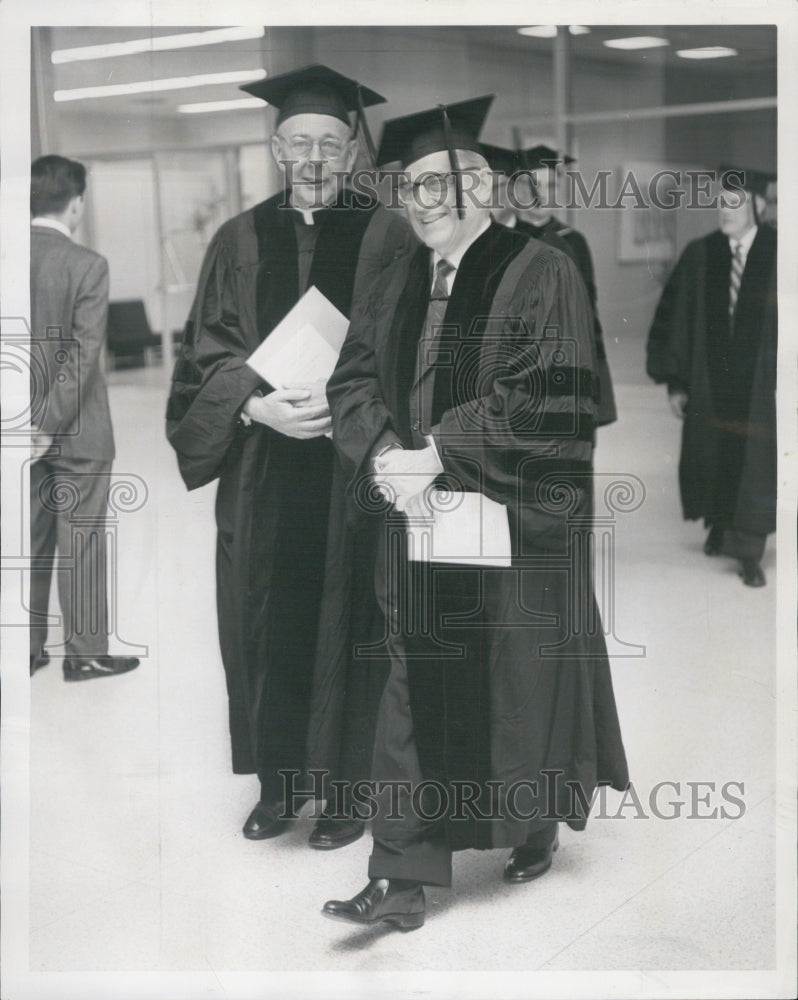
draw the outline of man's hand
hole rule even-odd
[[[375,474],[375,481],[383,494],[400,511],[406,511],[411,500],[423,492],[443,470],[434,448],[429,447],[418,450],[391,449],[374,460]],[[419,504],[414,504],[413,510],[421,512]]]
[[[50,449],[53,442],[53,435],[44,433],[38,430],[34,430],[32,434],[31,453],[31,457],[32,461],[39,461]]]
[[[289,387],[275,390],[264,396],[254,394],[247,399],[242,411],[254,421],[261,423],[284,435],[299,439],[311,439],[328,433],[331,429],[331,418],[326,400],[310,405],[311,390],[307,388]]]
[[[688,400],[688,393],[681,391],[669,393],[669,401],[672,411],[677,418],[683,420],[685,416],[685,411]]]
[[[408,518],[416,522],[422,520],[431,522],[434,521],[434,511],[429,502],[430,494],[429,489],[410,497],[404,508],[404,512]]]

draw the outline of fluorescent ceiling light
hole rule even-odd
[[[530,26],[517,29],[519,34],[532,37],[547,38],[552,38],[557,36],[557,27],[553,25],[540,25],[538,26]]]
[[[663,38],[651,36],[631,36],[604,40],[603,45],[610,48],[626,50],[632,50],[652,48],[667,46],[670,44],[668,40]]]
[[[708,59],[730,57],[739,55],[737,49],[721,46],[711,46],[689,49],[677,50],[676,55],[682,58],[689,59]]]
[[[253,70],[235,71],[156,80],[148,80],[125,84],[109,85],[55,91],[53,99],[57,102],[62,102],[86,99],[165,91],[220,84],[253,82],[265,78],[267,74],[262,68]]]
[[[133,40],[56,50],[51,53],[51,60],[55,64],[99,59],[129,55],[202,46],[232,41],[255,39],[265,36],[264,26],[242,26],[151,37],[147,37]]]
[[[201,113],[250,108],[262,108],[266,107],[266,102],[256,97],[250,97],[223,101],[205,102],[179,105],[177,111],[184,114]]]
[[[575,35],[584,35],[590,33],[591,31],[590,27],[585,26],[581,25],[570,25],[569,30],[570,34]]]

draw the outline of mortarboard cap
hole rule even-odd
[[[382,165],[400,161],[403,167],[431,153],[448,150],[465,149],[480,152],[480,144],[477,137],[483,125],[494,96],[488,95],[482,97],[446,105],[389,120],[384,124],[376,162]]]
[[[487,161],[492,171],[502,173],[509,177],[520,169],[520,159],[516,150],[484,143],[480,143],[480,151]]]
[[[495,95],[486,95],[481,97],[446,105],[442,104],[435,108],[389,120],[384,124],[376,163],[383,165],[399,161],[403,168],[432,153],[447,151],[452,172],[455,176],[456,204],[459,217],[463,217],[462,181],[457,154],[458,149],[482,153],[478,137]]]
[[[567,164],[575,162],[575,158],[565,154],[561,154],[556,150],[543,144],[539,144],[528,149],[518,151],[522,168],[528,170],[536,170],[542,167],[553,167],[560,163]]]
[[[366,124],[364,108],[385,102],[386,98],[374,91],[324,65],[314,64],[241,86],[239,89],[260,98],[279,109],[276,127],[293,115],[314,113],[332,116],[350,126],[349,111],[357,112],[357,123],[362,129],[368,150],[373,161],[374,157],[373,143]]]
[[[769,183],[775,181],[777,176],[775,172],[756,170],[725,165],[721,165],[718,169],[718,173],[721,184],[725,187],[741,188],[752,193],[765,197]]]

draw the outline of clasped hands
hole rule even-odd
[[[437,454],[432,445],[423,449],[413,450],[405,450],[399,447],[392,448],[374,459],[374,481],[381,494],[399,510],[412,517],[431,518],[432,512],[428,505],[426,491],[443,469]]]
[[[241,411],[252,420],[263,424],[284,435],[298,439],[311,439],[331,432],[331,419],[325,391],[326,383],[322,380],[311,385],[290,385],[275,389],[266,395],[255,393],[248,398]]]

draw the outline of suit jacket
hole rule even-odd
[[[31,228],[31,253],[30,276],[32,341],[32,421],[43,432],[52,434],[63,458],[91,458],[111,461],[115,453],[107,390],[102,370],[102,350],[106,335],[108,300],[108,267],[106,259],[90,249],[73,243],[70,238],[56,230],[37,225]]]

